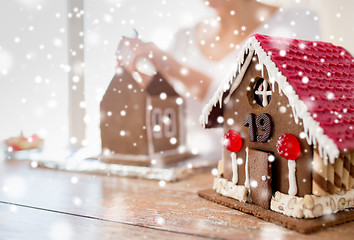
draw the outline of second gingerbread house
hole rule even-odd
[[[141,80],[140,75],[136,72],[130,73],[121,66],[113,78],[104,95],[100,105],[101,119],[100,125],[102,145],[102,152],[100,159],[104,162],[147,166],[178,161],[187,158],[191,155],[185,146],[185,104],[183,98],[179,95],[162,75],[158,73],[154,75],[149,79],[147,84]]]

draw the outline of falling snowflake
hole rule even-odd
[[[252,188],[256,188],[258,186],[258,182],[256,180],[252,180],[250,183],[250,185]]]
[[[224,122],[224,118],[221,116],[220,115],[217,119],[217,122],[220,124]]]
[[[170,138],[170,142],[173,146],[174,145],[177,143],[177,139],[173,137],[174,138]]]
[[[177,106],[178,105],[179,105],[183,104],[183,99],[179,97],[176,99]]]
[[[234,119],[230,118],[228,120],[227,118],[227,123],[230,127],[231,126],[234,124]]]
[[[310,81],[309,80],[308,77],[303,77],[302,80],[303,83],[306,84]]]
[[[332,92],[327,92],[326,96],[328,100],[333,100],[335,97],[334,93]]]
[[[274,155],[269,155],[268,158],[269,163],[270,162],[274,162],[275,158]]]
[[[159,182],[159,186],[161,187],[165,187],[166,186],[166,182],[162,180],[160,181]]]
[[[72,178],[71,176],[71,183],[76,184],[78,183],[78,177],[77,176],[73,176]]]
[[[167,94],[164,92],[163,91],[160,95],[160,99],[162,100],[166,100],[167,98]]]

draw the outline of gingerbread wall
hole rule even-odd
[[[143,89],[131,77],[129,73],[123,71],[123,73],[119,75],[115,75],[110,84],[100,104],[101,118],[100,126],[103,151],[108,148],[114,154],[148,155],[148,143],[146,127],[146,95]]]
[[[165,152],[170,150],[177,149],[181,142],[182,141],[180,129],[182,127],[180,123],[180,115],[182,111],[181,107],[176,103],[177,97],[172,96],[168,96],[168,98],[164,100],[161,100],[160,96],[151,96],[150,98],[152,109],[156,109],[160,109],[164,119],[166,116],[166,111],[173,111],[175,115],[174,118],[174,123],[169,123],[163,120],[163,122],[161,125],[160,134],[156,135],[160,137],[154,137],[154,132],[152,135],[152,141],[154,148],[154,153],[158,153],[161,151]],[[175,131],[174,129],[175,134],[166,134],[170,125],[174,125]],[[152,110],[150,112],[150,122],[153,122]],[[184,127],[182,130],[185,131]]]
[[[184,113],[184,108],[185,106],[182,99],[170,84],[164,79],[162,75],[158,73],[154,77],[146,89],[148,95],[148,102],[151,106],[147,106],[148,112],[149,123],[152,124],[152,142],[154,150],[154,153],[168,153],[168,151],[175,150],[185,141],[183,141],[181,131],[185,131],[184,125],[182,125],[180,119],[180,115]],[[153,123],[154,119],[153,112],[156,108],[161,111],[162,119],[161,128],[157,135],[154,131]],[[174,124],[172,121],[170,124],[166,122],[167,112],[173,112],[174,116]],[[175,130],[175,134],[168,134],[166,130],[170,126],[174,126]],[[181,101],[177,101],[178,98]]]
[[[272,167],[272,190],[281,192],[287,194],[289,186],[288,181],[288,160],[284,159],[277,153],[276,146],[277,139],[284,133],[290,133],[296,136],[300,143],[301,149],[301,153],[299,157],[296,161],[296,166],[297,196],[303,196],[312,192],[312,181],[311,174],[313,153],[312,146],[309,146],[301,133],[303,129],[301,120],[296,124],[286,96],[279,92],[277,84],[275,83],[270,102],[265,108],[252,103],[253,97],[253,85],[257,81],[251,82],[252,79],[262,78],[261,71],[256,69],[259,60],[255,55],[249,66],[242,81],[231,97],[230,101],[224,105],[223,113],[224,121],[224,133],[230,129],[234,129],[240,133],[243,141],[242,147],[237,154],[237,158],[241,158],[244,162],[238,168],[238,184],[243,185],[245,178],[245,171],[246,147],[272,153],[275,157],[275,161],[271,163]],[[266,143],[255,142],[251,142],[249,136],[249,128],[243,125],[244,120],[251,112],[257,116],[263,113],[270,115],[272,119],[273,125],[271,133],[271,137]],[[225,168],[224,177],[231,181],[232,177],[231,154],[228,150],[224,149],[223,155],[225,162]],[[268,73],[264,66],[264,79],[268,80]],[[263,135],[264,131],[258,130],[258,135]]]
[[[144,88],[137,83],[127,71],[123,69],[123,72],[115,75],[106,91],[100,104],[101,120],[100,127],[101,131],[102,147],[102,153],[106,161],[122,162],[127,163],[137,160],[136,164],[149,164],[151,159],[160,156],[166,161],[174,161],[187,156],[178,154],[178,147],[185,144],[184,133],[185,129],[182,123],[185,109],[185,105],[183,100],[175,91],[172,87],[160,74],[156,74],[150,81],[148,85]],[[156,132],[153,111],[160,111],[159,124],[160,130]],[[142,157],[146,160],[143,162],[136,159]],[[166,121],[169,115],[171,118],[171,122]],[[120,155],[129,155],[129,160],[125,161],[128,158]]]

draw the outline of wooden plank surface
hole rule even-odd
[[[266,221],[271,222],[276,224],[301,233],[311,233],[316,232],[345,223],[349,222],[354,221],[354,209],[349,209],[345,211],[341,211],[335,214],[335,217],[330,217],[326,216],[312,219],[298,218],[290,217],[280,213],[267,209],[255,204],[246,202],[244,203],[234,199],[220,195],[210,188],[210,189],[203,190],[198,192],[198,195],[206,199],[240,211],[248,213]]]
[[[243,213],[214,203],[201,198],[196,194],[200,190],[211,187],[213,179],[210,173],[199,174],[176,183],[163,183],[156,181],[74,173],[44,169],[31,169],[28,162],[9,161],[0,163],[0,201],[47,210],[79,215],[84,218],[95,218],[124,225],[141,226],[156,231],[156,236],[162,231],[185,234],[197,237],[231,239],[262,239],[266,237],[271,237],[275,239],[352,239],[354,222],[349,223],[317,233],[309,235],[303,235],[267,222]]]
[[[165,231],[157,231],[153,229],[117,223],[90,218],[85,218],[68,214],[64,214],[50,211],[46,211],[10,204],[0,203],[0,214],[2,221],[0,221],[0,239],[4,240],[7,239],[50,239],[57,240],[84,239],[88,240],[93,239],[107,239],[111,238],[128,239],[191,239],[201,239],[197,237]]]

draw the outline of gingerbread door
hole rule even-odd
[[[269,153],[253,149],[248,149],[248,163],[249,177],[250,191],[250,195],[252,202],[264,208],[269,209],[271,197],[272,197],[271,181],[272,181],[271,163],[274,159],[273,155]]]

